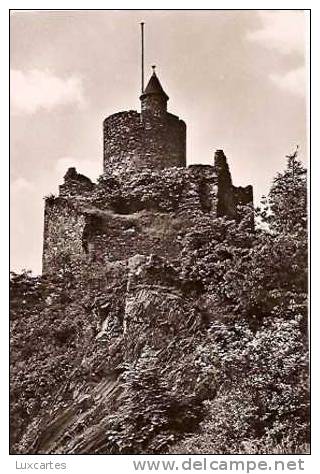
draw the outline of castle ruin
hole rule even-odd
[[[179,117],[166,111],[168,99],[154,70],[152,75],[141,96],[141,112],[129,110],[117,113],[105,118],[103,125],[104,148],[103,161],[103,174],[95,184],[88,178],[78,173],[75,168],[69,168],[59,189],[59,195],[46,198],[44,216],[43,274],[59,271],[62,266],[68,265],[79,268],[85,263],[95,262],[102,265],[108,262],[126,261],[137,254],[147,256],[152,254],[173,259],[178,257],[189,228],[194,225],[199,216],[208,215],[213,226],[217,217],[237,218],[237,206],[253,203],[252,185],[243,188],[233,186],[231,176],[224,152],[220,149],[215,152],[213,165],[186,165],[186,125]]]

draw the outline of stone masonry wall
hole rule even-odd
[[[143,120],[147,120],[148,118],[155,117],[163,117],[167,112],[167,101],[164,97],[157,95],[151,95],[141,100],[141,112]]]
[[[240,187],[233,187],[233,193],[235,202],[237,205],[241,205],[252,204],[253,202],[253,189],[251,185],[249,185],[245,187],[238,186]]]
[[[217,173],[218,179],[218,196],[217,217],[227,216],[233,218],[236,216],[236,207],[233,190],[232,180],[225,154],[222,150],[216,150],[214,160],[214,165]]]
[[[76,168],[72,167],[67,170],[67,171],[64,177],[64,183],[59,186],[59,195],[62,197],[70,197],[82,195],[87,195],[93,191],[95,185],[91,181],[90,179],[85,176],[81,174],[77,173]]]
[[[43,274],[62,271],[71,264],[81,264],[84,260],[83,244],[82,239],[86,219],[84,215],[78,212],[71,202],[63,198],[47,198],[45,202],[44,220],[43,253]]]
[[[142,121],[139,113],[134,111],[116,113],[105,119],[103,127],[104,131],[104,174],[110,174],[121,175],[145,169],[161,169],[173,167],[185,167],[186,163],[186,124],[174,115],[167,113],[162,117]]]
[[[68,173],[64,185],[60,186],[60,197],[46,199],[44,240],[43,273],[57,271],[69,262],[73,265],[93,264],[104,265],[111,262],[124,261],[137,254],[146,255],[155,254],[173,260],[178,259],[183,246],[184,237],[199,217],[207,215],[214,222],[215,218],[223,216],[235,217],[237,212],[236,204],[252,203],[252,187],[238,188],[233,186],[226,159],[222,151],[217,151],[215,158],[215,166],[205,165],[192,165],[187,168],[145,169],[138,173],[129,173],[126,179],[104,177],[95,185],[73,171]]]
[[[158,214],[150,211],[146,212],[142,211],[128,216],[112,214],[103,216],[103,213],[93,215],[85,228],[86,236],[88,260],[94,261],[102,263],[118,261],[127,259],[137,254],[149,255],[151,253],[156,253],[173,259],[179,251],[179,241],[175,233],[174,216],[167,214]]]

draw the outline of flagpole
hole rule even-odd
[[[140,23],[141,27],[141,91],[143,95],[144,89],[144,22],[142,22]]]

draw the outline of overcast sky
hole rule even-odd
[[[11,16],[11,262],[13,270],[32,269],[36,274],[41,271],[43,216],[43,196],[56,192],[67,167],[73,166],[94,180],[102,171],[102,121],[106,116],[122,110],[139,109],[140,79],[140,40],[139,21],[145,21],[145,65],[147,80],[151,72],[151,65],[156,63],[158,76],[169,97],[169,110],[182,118],[187,123],[187,163],[212,163],[215,149],[222,148],[227,156],[235,185],[253,184],[256,203],[262,194],[267,193],[272,177],[285,165],[285,156],[300,145],[302,159],[306,162],[305,36],[305,13],[296,11],[80,11],[39,12],[13,12]]]

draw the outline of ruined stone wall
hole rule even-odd
[[[237,212],[236,205],[252,202],[252,187],[238,188],[233,186],[228,166],[223,152],[218,152],[215,157],[215,166],[205,165],[192,165],[187,168],[145,169],[137,173],[128,174],[127,179],[105,177],[96,184],[72,170],[67,172],[64,185],[60,186],[60,197],[47,199],[45,213],[43,272],[57,271],[68,262],[72,265],[94,264],[105,265],[111,262],[124,261],[138,254],[147,256],[153,254],[173,260],[179,259],[185,237],[198,218],[206,215],[210,218],[213,226],[215,218],[223,216],[235,217]]]
[[[181,200],[179,204],[179,211],[180,213],[182,208],[185,212],[193,212],[198,211],[206,213],[210,212],[215,218],[217,214],[218,202],[218,177],[214,166],[209,165],[194,164],[196,165],[190,165],[187,169],[187,176],[186,183]]]
[[[105,196],[103,198],[103,181],[100,185],[99,192],[99,200],[102,204],[101,208],[92,209],[88,213],[84,232],[85,247],[89,260],[103,263],[127,259],[137,254],[146,255],[155,254],[174,260],[178,258],[181,251],[183,238],[193,224],[195,218],[200,215],[209,213],[215,219],[217,211],[217,176],[213,166],[194,165],[188,168],[170,169],[153,171],[149,170],[130,177],[119,187],[115,186],[116,196],[111,196],[108,180],[106,185]],[[104,207],[109,200],[108,210]]]
[[[234,199],[236,205],[240,205],[253,204],[253,189],[251,185],[249,185],[245,187],[238,186],[240,187],[233,187],[233,191]]]
[[[75,264],[81,265],[84,261],[84,257],[82,237],[86,219],[84,215],[78,212],[78,210],[74,207],[70,201],[63,198],[50,198],[46,199],[45,203],[44,218],[43,257],[43,274],[62,271],[66,268]]]
[[[173,167],[185,167],[186,163],[186,127],[185,123],[175,116],[167,113],[163,116],[150,118],[142,121],[140,113],[133,111],[116,113],[105,119],[103,126],[104,132],[104,174],[110,174],[121,175],[143,169],[161,169]]]
[[[215,154],[214,161],[214,165],[217,173],[218,179],[218,196],[217,217],[228,216],[226,217],[234,218],[236,215],[236,205],[234,197],[233,190],[232,180],[225,154],[222,150],[217,150]]]
[[[214,167],[209,165],[192,165],[187,168],[174,168],[159,170],[146,169],[132,175],[128,175],[126,180],[121,181],[113,179],[111,184],[110,179],[104,178],[100,181],[95,192],[99,197],[94,203],[101,206],[109,201],[109,208],[120,214],[130,214],[143,210],[157,210],[161,212],[175,212],[179,214],[193,212],[210,212],[216,215],[217,209],[217,194],[218,178]]]
[[[173,213],[160,213],[156,211],[140,211],[136,213],[127,215],[120,215],[110,211],[103,211],[89,207],[75,206],[60,198],[56,198],[53,203],[46,203],[45,212],[45,223],[43,257],[43,274],[58,272],[68,268],[80,273],[80,267],[86,264],[99,264],[103,266],[111,262],[124,261],[137,254],[148,255],[153,253],[172,259],[177,259],[181,249],[181,238],[180,234],[187,224]]]
[[[205,196],[201,196],[203,178],[202,173],[190,173],[186,170],[181,170],[184,186],[178,187],[174,179],[165,182],[161,173],[157,174],[157,183],[151,182],[149,186],[133,181],[129,187],[123,190],[122,201],[117,203],[116,209],[112,209],[113,203],[109,203],[111,209],[106,209],[110,195],[106,192],[103,209],[92,203],[94,199],[86,199],[82,196],[66,199],[60,197],[46,202],[43,271],[47,272],[58,271],[62,261],[69,261],[73,264],[86,262],[103,264],[127,259],[137,254],[147,255],[156,254],[171,259],[178,258],[181,248],[183,237],[192,223],[195,216],[204,212],[209,212],[215,217],[214,184],[212,188],[212,203],[210,208],[203,208],[202,200],[209,197],[206,190]],[[142,207],[135,210],[137,203]]]
[[[64,197],[76,197],[80,195],[88,196],[92,192],[94,188],[94,183],[92,183],[90,179],[85,176],[81,174],[77,173],[76,168],[72,167],[67,170],[67,171],[64,177],[64,183],[59,186],[59,196]]]
[[[85,229],[87,250],[87,256],[90,261],[104,263],[125,260],[137,254],[147,255],[156,254],[172,259],[177,258],[181,249],[181,240],[179,237],[179,230],[184,227],[184,223],[172,214],[159,213],[150,211],[142,211],[126,216],[113,214],[105,216],[101,214],[92,216],[89,223]]]

